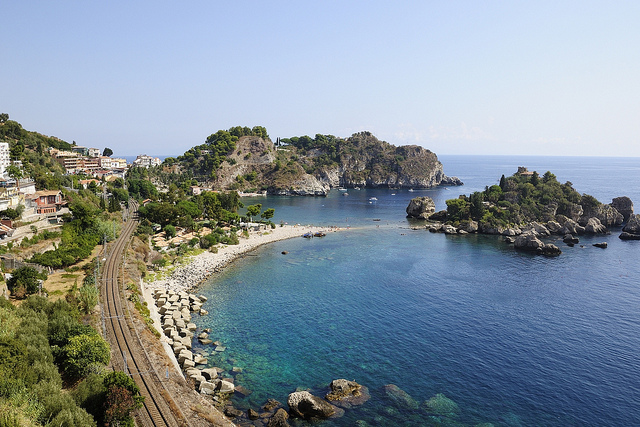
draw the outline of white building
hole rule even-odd
[[[158,166],[163,162],[157,157],[153,157],[145,155],[138,155],[136,159],[133,162],[133,166],[143,167],[147,168],[151,166]]]
[[[5,175],[7,167],[11,164],[10,158],[10,154],[9,143],[5,142],[1,142],[0,145],[0,175]]]

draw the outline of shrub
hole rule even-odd
[[[106,393],[104,422],[110,425],[116,424],[120,425],[133,426],[133,421],[131,414],[134,410],[141,407],[144,399],[140,394],[139,388],[131,378],[122,372],[115,371],[109,373],[104,377],[103,384],[107,390]]]
[[[82,377],[100,368],[108,363],[110,359],[110,349],[108,343],[100,336],[95,332],[88,334],[77,335],[70,338],[62,350],[63,362],[63,366],[66,372],[72,376],[77,377]]]
[[[79,294],[78,299],[80,303],[82,312],[88,314],[92,312],[94,307],[97,305],[99,296],[98,293],[98,289],[93,285],[86,285],[79,289]]]
[[[24,288],[27,294],[31,294],[36,293],[39,289],[40,283],[39,279],[46,279],[46,275],[42,276],[34,267],[25,266],[17,269],[12,273],[12,277],[7,282],[7,286],[10,292],[15,293],[16,290],[20,288]]]

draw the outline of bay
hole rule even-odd
[[[208,315],[194,318],[200,328],[212,327],[212,337],[223,342],[227,351],[210,356],[210,364],[230,370],[235,366],[243,368],[234,380],[253,392],[246,398],[234,397],[236,407],[257,409],[270,397],[286,404],[287,395],[298,388],[310,389],[320,394],[332,379],[345,378],[368,386],[372,397],[365,405],[347,410],[343,417],[326,421],[324,425],[352,425],[359,420],[371,425],[435,425],[454,421],[466,426],[489,421],[497,426],[637,425],[640,419],[640,354],[640,279],[638,242],[621,241],[616,231],[611,236],[581,237],[581,244],[571,249],[561,244],[563,255],[553,259],[518,253],[494,236],[448,236],[412,229],[404,211],[411,197],[428,194],[442,210],[445,200],[483,189],[523,165],[542,174],[549,169],[561,182],[570,181],[579,192],[591,194],[605,203],[622,194],[640,201],[640,159],[485,156],[440,156],[446,174],[461,177],[465,186],[413,191],[378,189],[348,190],[349,196],[333,190],[327,198],[274,197],[244,199],[245,204],[261,203],[276,210],[275,222],[328,225],[350,228],[323,238],[287,240],[262,247],[210,279],[200,291],[208,297]],[[448,417],[429,415],[422,409],[398,408],[382,389],[392,383],[409,393],[418,405],[441,392],[458,404],[459,412]],[[590,245],[601,241],[609,243],[606,251]]]

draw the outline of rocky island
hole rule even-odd
[[[396,146],[379,140],[369,132],[358,132],[347,138],[318,134],[313,138],[306,136],[278,139],[273,143],[263,127],[248,128],[236,127],[226,131],[222,130],[209,136],[204,144],[192,148],[177,158],[167,158],[157,172],[158,180],[164,174],[174,174],[192,177],[200,187],[280,195],[326,196],[330,189],[339,187],[386,188],[429,188],[440,185],[463,185],[458,178],[445,175],[443,168],[435,153],[416,145]]]
[[[516,173],[508,178],[502,175],[499,185],[493,185],[480,192],[475,192],[469,196],[464,195],[446,201],[447,209],[436,213],[434,201],[427,197],[413,198],[405,211],[408,217],[430,221],[425,227],[433,232],[443,232],[447,234],[458,234],[479,233],[505,236],[505,240],[516,248],[549,256],[557,256],[562,252],[555,244],[542,242],[544,238],[554,235],[563,237],[563,242],[569,246],[577,245],[580,235],[609,234],[612,228],[623,226],[620,238],[627,240],[640,240],[640,215],[634,214],[632,201],[627,197],[615,197],[610,204],[603,204],[592,196],[578,193],[572,186],[571,181],[561,185],[550,171],[541,176],[535,171],[531,172],[521,166]],[[598,243],[593,246],[606,247],[606,243]]]

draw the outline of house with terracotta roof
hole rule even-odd
[[[27,207],[35,208],[35,212],[38,214],[57,213],[66,203],[63,199],[62,191],[57,190],[45,190],[43,191],[38,191],[32,195],[28,195],[25,199],[27,203]]]

